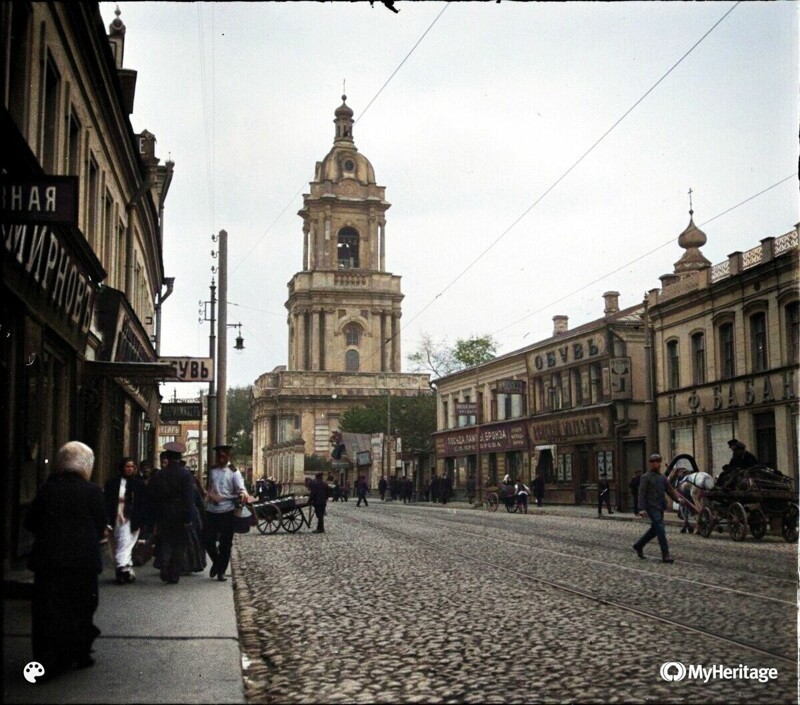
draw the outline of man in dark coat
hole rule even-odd
[[[638,494],[642,471],[637,469],[629,484],[629,488],[633,497],[633,505],[634,509],[633,512],[635,515],[639,515]]]
[[[309,503],[313,506],[315,514],[317,518],[317,526],[314,533],[324,533],[324,519],[328,498],[329,488],[327,483],[323,481],[323,473],[317,473],[314,480],[309,483]]]
[[[541,472],[539,472],[533,482],[532,487],[533,493],[538,507],[543,507],[543,500],[545,489],[545,484],[543,476]]]
[[[37,494],[24,520],[24,527],[34,534],[34,543],[28,566],[34,573],[34,594],[32,606],[32,659],[44,665],[46,678],[52,678],[74,664],[80,668],[91,666],[94,662],[90,655],[92,644],[101,631],[91,621],[99,603],[98,574],[103,571],[99,542],[111,532],[106,515],[102,490],[89,482],[94,464],[94,454],[91,448],[77,441],[70,441],[59,450],[54,461],[54,470]]]
[[[441,480],[440,489],[441,504],[447,504],[453,493],[453,482],[452,478],[449,474],[445,474]]]
[[[685,499],[680,496],[661,472],[662,458],[657,452],[649,457],[649,471],[642,475],[640,481],[638,502],[640,509],[639,516],[650,518],[651,526],[633,546],[640,559],[646,559],[642,549],[652,538],[657,538],[662,552],[662,562],[667,563],[674,563],[674,559],[670,556],[663,518],[666,502],[665,495],[669,495],[673,500],[684,503]]]
[[[378,484],[378,488],[381,501],[385,501],[385,496],[387,488],[387,479],[382,475]]]
[[[160,456],[168,462],[158,471],[149,483],[148,487],[156,528],[156,540],[158,545],[161,569],[160,576],[163,581],[174,584],[178,583],[187,561],[187,551],[189,547],[189,531],[192,525],[193,487],[194,482],[190,471],[180,464],[183,447],[178,443],[168,443]]]
[[[363,501],[365,506],[368,506],[367,497],[368,486],[366,480],[361,475],[356,483],[356,488],[358,499],[356,507],[360,506],[361,502]]]
[[[728,485],[735,483],[738,475],[738,470],[751,468],[758,465],[758,460],[753,454],[746,450],[746,445],[736,439],[732,439],[727,443],[732,452],[732,457],[728,464],[723,467],[723,471],[716,481],[716,487],[732,489]]]

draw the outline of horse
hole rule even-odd
[[[687,501],[683,509],[684,523],[680,533],[694,533],[694,528],[690,523],[690,517],[694,515],[699,516],[706,504],[705,494],[714,487],[715,483],[713,476],[708,473],[698,470],[693,456],[686,454],[680,454],[673,459],[668,467],[668,479],[676,489]],[[692,468],[686,468],[682,461],[687,461]]]

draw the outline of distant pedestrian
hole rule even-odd
[[[423,484],[422,490],[423,494],[423,501],[428,502],[430,498],[430,491],[431,485],[430,481],[426,479]]]
[[[102,489],[89,482],[94,464],[94,454],[91,448],[77,441],[70,441],[60,448],[55,457],[53,471],[39,490],[28,511],[22,525],[35,536],[28,564],[34,575],[32,610],[32,657],[45,667],[45,678],[51,679],[74,664],[80,669],[95,664],[90,655],[93,642],[101,632],[93,623],[93,616],[99,604],[98,575],[102,570],[100,543],[111,531],[106,515]]]
[[[243,502],[247,494],[241,473],[230,462],[231,445],[215,445],[216,458],[215,467],[210,470],[206,510],[206,525],[204,531],[204,543],[212,563],[209,575],[221,582],[227,580],[225,574],[230,560],[233,538],[233,518],[237,503]]]
[[[629,484],[629,488],[633,498],[633,513],[638,516],[639,513],[639,508],[638,497],[639,489],[642,473],[641,469],[637,469],[634,474],[634,475]]]
[[[378,485],[378,489],[381,502],[385,501],[385,496],[388,484],[385,476],[381,476]]]
[[[356,489],[358,500],[356,506],[360,506],[363,500],[364,505],[368,507],[367,497],[367,493],[368,487],[367,483],[363,476],[360,476],[356,484]]]
[[[173,442],[165,444],[165,449],[160,455],[161,459],[166,461],[152,479],[149,486],[149,495],[152,505],[157,547],[156,565],[160,570],[160,577],[165,582],[173,584],[178,583],[181,575],[186,569],[190,538],[189,533],[192,528],[193,479],[188,469],[180,464],[181,457],[184,447],[182,443]]]
[[[663,516],[667,505],[665,493],[670,495],[675,501],[681,502],[685,501],[671,485],[665,476],[661,473],[662,459],[658,453],[649,456],[649,471],[641,476],[638,501],[640,509],[639,516],[650,518],[651,526],[633,546],[639,558],[644,559],[643,547],[654,538],[658,539],[662,554],[662,561],[666,563],[674,563],[674,559],[670,557]]]
[[[438,503],[441,489],[441,480],[436,473],[434,473],[431,480],[430,487],[430,501],[434,503]]]
[[[445,474],[441,480],[440,489],[441,504],[447,504],[453,493],[453,479],[449,474]]]
[[[516,503],[519,511],[527,515],[528,507],[528,500],[530,492],[529,489],[520,478],[515,484]]]
[[[542,507],[545,489],[545,484],[543,476],[541,472],[539,472],[534,480],[532,484],[533,493],[538,507]]]
[[[602,517],[602,507],[605,503],[609,515],[614,513],[611,508],[610,499],[610,494],[611,494],[609,481],[605,472],[602,472],[600,476],[597,489],[598,493],[598,517]]]
[[[476,481],[474,475],[470,475],[467,479],[466,485],[467,499],[470,504],[474,503],[476,492]]]
[[[323,473],[320,472],[315,474],[315,479],[310,483],[309,490],[309,502],[313,507],[317,520],[316,533],[325,533],[324,521],[329,493],[329,487],[327,483],[323,481]]]
[[[112,543],[114,554],[117,585],[136,581],[133,569],[133,550],[139,538],[140,530],[145,523],[147,515],[146,498],[147,489],[144,482],[139,476],[135,461],[130,457],[123,457],[119,464],[119,475],[107,481],[104,487],[104,494],[106,515],[113,527]]]

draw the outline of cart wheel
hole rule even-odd
[[[714,526],[716,522],[716,517],[710,508],[704,507],[699,516],[697,522],[697,530],[699,534],[705,538],[709,538],[713,532]]]
[[[746,538],[748,531],[747,513],[742,504],[738,502],[734,502],[729,509],[728,518],[728,527],[731,538],[735,541],[741,541]]]
[[[793,543],[798,542],[798,516],[800,512],[797,504],[791,503],[787,508],[782,515],[782,527],[781,532],[786,542]]]
[[[283,514],[281,521],[281,525],[284,529],[286,531],[290,533],[295,533],[302,527],[305,522],[302,510],[298,508],[294,508]]]
[[[486,507],[488,511],[493,512],[497,510],[499,502],[498,495],[493,492],[487,494],[485,502],[486,502]]]
[[[258,530],[263,534],[273,534],[277,531],[281,524],[280,519],[280,515],[277,509],[272,506],[256,507],[257,525]]]
[[[753,509],[748,516],[748,521],[750,532],[754,539],[759,540],[763,538],[767,531],[768,525],[767,517],[761,509]]]
[[[507,512],[512,513],[517,513],[517,505],[513,497],[510,499],[505,499],[504,501],[506,508]]]

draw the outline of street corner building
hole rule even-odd
[[[385,200],[385,188],[377,185],[372,164],[355,146],[353,135],[353,112],[343,95],[341,104],[334,112],[335,135],[332,149],[316,167],[309,193],[303,194],[302,221],[302,267],[288,284],[288,364],[260,376],[254,383],[252,401],[254,432],[254,478],[273,476],[286,487],[303,488],[306,455],[330,456],[332,435],[339,430],[339,417],[348,409],[380,395],[409,396],[431,393],[428,374],[401,373],[401,277],[386,271],[386,212],[391,205]],[[376,487],[381,459],[372,454],[373,466],[360,469],[372,487]],[[352,483],[355,477],[339,478]]]
[[[0,5],[3,95],[0,122],[3,148],[0,152],[0,227],[2,231],[2,456],[6,461],[3,482],[3,532],[4,562],[12,561],[28,552],[32,537],[20,526],[27,508],[48,475],[58,448],[69,440],[81,440],[93,448],[97,457],[93,480],[102,484],[121,456],[153,459],[158,422],[158,380],[171,376],[170,367],[157,362],[161,304],[172,289],[172,280],[163,275],[161,218],[173,171],[172,161],[162,165],[155,155],[155,136],[146,130],[135,135],[129,117],[133,110],[137,72],[123,67],[126,28],[118,13],[106,32],[97,3],[13,3]]]

